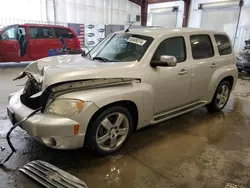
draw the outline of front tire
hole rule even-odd
[[[130,112],[125,108],[121,106],[113,106],[103,111],[90,123],[88,132],[87,133],[87,145],[90,146],[93,151],[98,155],[105,156],[113,153],[117,151],[122,148],[122,147],[127,141],[133,131],[134,121],[133,123],[133,118]]]
[[[224,81],[220,83],[215,92],[212,101],[207,106],[209,112],[218,112],[222,110],[226,105],[228,101],[230,94],[232,86],[231,85],[228,81]]]

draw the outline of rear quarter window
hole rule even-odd
[[[214,35],[216,42],[218,50],[220,55],[227,55],[232,53],[232,49],[229,38],[225,35],[219,34],[215,34],[217,35]]]
[[[71,39],[74,38],[74,35],[70,29],[64,28],[54,28],[56,37],[58,38],[62,37]]]

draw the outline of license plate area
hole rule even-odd
[[[10,120],[13,125],[16,123],[15,116],[15,114],[11,111],[9,107],[7,107],[7,113]]]

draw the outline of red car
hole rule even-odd
[[[62,47],[59,38],[63,37],[65,45],[68,50],[81,50],[80,43],[74,30],[70,28],[61,26],[50,25],[30,24],[24,24],[20,25],[13,25],[7,26],[3,28],[0,28],[0,62],[11,62],[30,61],[39,59],[44,57],[51,56],[50,52]]]

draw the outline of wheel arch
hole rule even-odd
[[[231,76],[227,76],[222,79],[219,83],[218,85],[224,81],[228,81],[230,84],[232,89],[234,83],[234,79],[233,76],[229,75]]]
[[[229,90],[229,92],[233,86],[234,82],[234,78],[232,76],[228,76],[224,78],[219,82],[219,83],[214,92],[213,98],[211,102],[208,105],[207,103],[207,108],[209,112],[218,112],[222,110],[226,105],[228,101],[230,96],[230,92],[227,95],[227,96],[226,100],[221,103],[220,103],[222,99],[219,98],[219,104],[217,101],[218,93],[223,85],[224,84],[228,85],[229,89],[228,87]],[[224,98],[224,92],[219,95],[223,95]]]
[[[128,109],[132,116],[134,125],[133,130],[134,132],[137,129],[138,123],[139,118],[138,109],[137,105],[132,101],[128,100],[120,100],[122,101],[117,101],[103,106],[96,111],[92,117],[91,117],[87,127],[86,134],[87,135],[88,135],[90,128],[89,128],[94,120],[104,111],[109,108],[115,106],[120,106],[125,108]],[[88,136],[85,136],[85,140],[84,143],[86,143],[86,137]]]
[[[211,79],[210,83],[208,87],[208,91],[207,100],[209,104],[212,100],[215,92],[220,83],[225,80],[229,82],[231,86],[231,88],[232,90],[235,86],[238,75],[238,73],[237,69],[235,65],[231,65],[226,67],[221,67],[220,69],[216,70]]]

